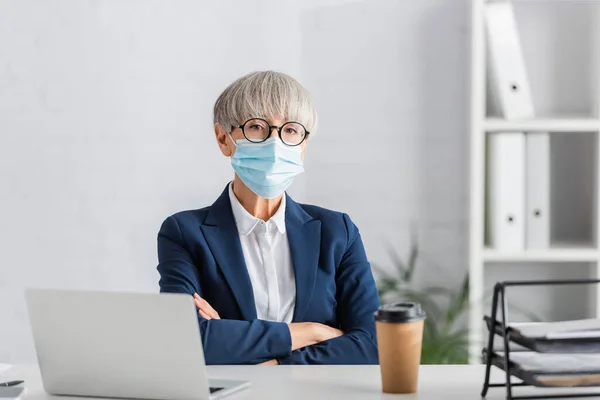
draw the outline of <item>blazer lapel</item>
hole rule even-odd
[[[321,235],[321,221],[314,219],[288,196],[286,200],[286,226],[294,271],[296,284],[296,301],[293,321],[298,322],[302,321],[310,303],[312,297],[318,265],[320,251]]]
[[[227,186],[221,195],[211,207],[205,221],[200,227],[215,259],[233,293],[242,315],[245,320],[253,320],[257,318],[253,289],[244,258],[237,228],[233,215]]]

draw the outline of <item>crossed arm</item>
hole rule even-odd
[[[344,216],[348,232],[348,246],[337,270],[336,276],[337,294],[336,292],[338,321],[344,333],[337,329],[322,324],[307,322],[289,324],[262,320],[247,321],[220,319],[218,313],[201,298],[199,271],[184,241],[179,224],[174,217],[169,217],[163,224],[158,236],[159,271],[161,278],[159,283],[161,292],[196,294],[195,298],[199,311],[199,325],[207,364],[259,364],[276,360],[280,364],[374,364],[378,362],[373,313],[379,305],[378,295],[358,230],[348,217]]]
[[[292,323],[288,324],[292,343],[291,347],[292,351],[309,346],[344,335],[341,330],[319,323],[303,322],[301,323]],[[203,318],[207,320],[220,320],[219,314],[207,301],[203,299],[196,293],[193,295],[195,304],[198,309],[198,314]],[[275,365],[279,364],[276,358],[262,363],[259,365]]]

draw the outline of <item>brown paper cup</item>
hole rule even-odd
[[[384,393],[399,393],[403,394],[416,393],[418,384],[418,376],[421,354],[424,320],[413,322],[398,323],[384,322],[376,322],[379,359],[381,371],[382,388]]]

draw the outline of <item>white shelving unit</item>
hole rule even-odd
[[[600,59],[600,27],[596,27],[597,32],[589,31],[594,37],[589,41],[594,46],[590,50],[590,59],[596,66],[590,69],[596,72],[590,81],[594,83],[592,91],[594,99],[589,116],[580,116],[523,120],[507,120],[489,117],[486,108],[487,87],[486,82],[486,42],[484,22],[484,6],[489,0],[472,0],[470,116],[470,219],[469,242],[470,302],[469,320],[470,340],[470,363],[481,363],[481,352],[484,345],[484,331],[483,316],[489,312],[483,301],[484,297],[486,266],[493,263],[591,263],[593,272],[591,278],[600,278],[600,257],[598,237],[598,228],[600,224],[600,166],[598,161],[600,152],[600,140],[596,140],[595,181],[589,183],[595,187],[595,214],[589,217],[594,219],[595,237],[588,247],[562,247],[554,246],[549,249],[508,252],[486,248],[484,241],[485,211],[485,198],[486,138],[490,133],[511,131],[532,132],[538,131],[543,132],[591,133],[600,134]],[[600,317],[600,285],[597,285],[594,302],[596,317]],[[514,0],[515,5],[520,0]],[[546,0],[550,4],[553,0]]]
[[[568,118],[545,119],[519,120],[505,120],[498,118],[486,118],[483,122],[483,128],[487,133],[500,132],[516,132],[525,131],[530,132],[534,131],[553,132],[587,133],[592,132],[596,132],[600,130],[600,120],[594,118],[566,119]]]
[[[511,252],[499,251],[488,249],[484,249],[482,253],[482,262],[513,262],[517,263],[538,262],[550,263],[553,262],[565,262],[569,263],[576,262],[596,262],[600,256],[598,250],[590,248],[591,249],[554,249],[542,250],[537,249],[518,252]]]

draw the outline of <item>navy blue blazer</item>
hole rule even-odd
[[[287,196],[285,220],[296,282],[296,300],[293,322],[317,322],[337,328],[345,332],[342,336],[291,352],[291,334],[285,323],[258,320],[251,283],[246,267],[228,193],[227,187],[213,205],[202,209],[181,212],[167,218],[162,225],[158,237],[158,254],[161,292],[198,294],[209,302],[220,315],[220,320],[206,320],[198,315],[199,325],[207,364],[255,364],[274,359],[281,364],[378,364],[378,358],[373,314],[380,304],[374,280],[358,229],[347,215],[314,206],[298,204]]]

